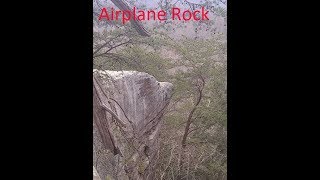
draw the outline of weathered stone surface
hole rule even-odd
[[[93,102],[94,138],[93,155],[94,165],[102,179],[116,179],[123,180],[127,179],[142,180],[149,180],[153,179],[153,167],[156,162],[155,156],[159,147],[158,137],[160,127],[162,123],[161,119],[164,111],[170,100],[172,89],[172,84],[165,82],[159,82],[152,76],[146,73],[131,71],[102,71],[94,70]]]
[[[93,180],[101,180],[101,179],[94,166],[93,167]]]

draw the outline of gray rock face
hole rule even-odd
[[[99,175],[96,170],[94,166],[93,167],[93,180],[101,180],[101,177],[100,179]]]
[[[131,71],[103,71],[93,70],[93,122],[94,141],[93,152],[93,165],[102,179],[115,179],[124,180],[129,179],[140,180],[149,180],[153,179],[154,173],[153,169],[156,163],[156,155],[159,149],[159,141],[158,143],[159,130],[162,123],[161,119],[166,108],[169,103],[173,87],[171,83],[163,82],[159,82],[152,76],[146,73]]]

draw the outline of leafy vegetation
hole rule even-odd
[[[93,48],[94,56],[93,60],[94,68],[105,70],[133,70],[146,72],[154,76],[157,80],[171,82],[174,86],[174,93],[164,117],[164,123],[162,127],[160,139],[161,146],[158,161],[156,168],[156,179],[227,179],[227,96],[226,92],[227,82],[227,55],[226,38],[224,34],[219,35],[212,33],[204,38],[192,38],[176,39],[171,37],[166,28],[183,28],[182,24],[176,25],[168,23],[159,26],[150,32],[152,32],[150,37],[142,37],[129,25],[123,26],[116,28],[110,25],[101,31],[94,32],[94,44]],[[225,17],[225,10],[219,8],[219,12]],[[149,30],[155,28],[149,26]],[[206,26],[213,26],[210,23]]]

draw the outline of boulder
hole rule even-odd
[[[149,180],[154,179],[154,167],[156,164],[156,155],[159,149],[159,142],[158,140],[162,117],[170,101],[173,85],[167,82],[159,82],[152,76],[146,73],[134,71],[109,71],[93,70],[93,134],[94,138],[93,151],[93,165],[102,179],[116,179],[123,180],[127,179],[142,180]]]

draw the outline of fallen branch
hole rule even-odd
[[[100,106],[102,107],[114,117],[121,126],[126,128],[126,126],[120,118],[110,109],[103,103],[101,99],[102,99],[101,95],[102,96],[100,92],[101,92],[105,93],[104,92],[97,79],[94,76],[93,80],[94,78],[94,87],[97,93]],[[100,91],[97,90],[97,88],[98,86]],[[106,94],[105,95],[106,97]]]
[[[102,102],[101,106],[113,116],[122,127],[126,128],[126,126],[115,113],[104,104]]]

